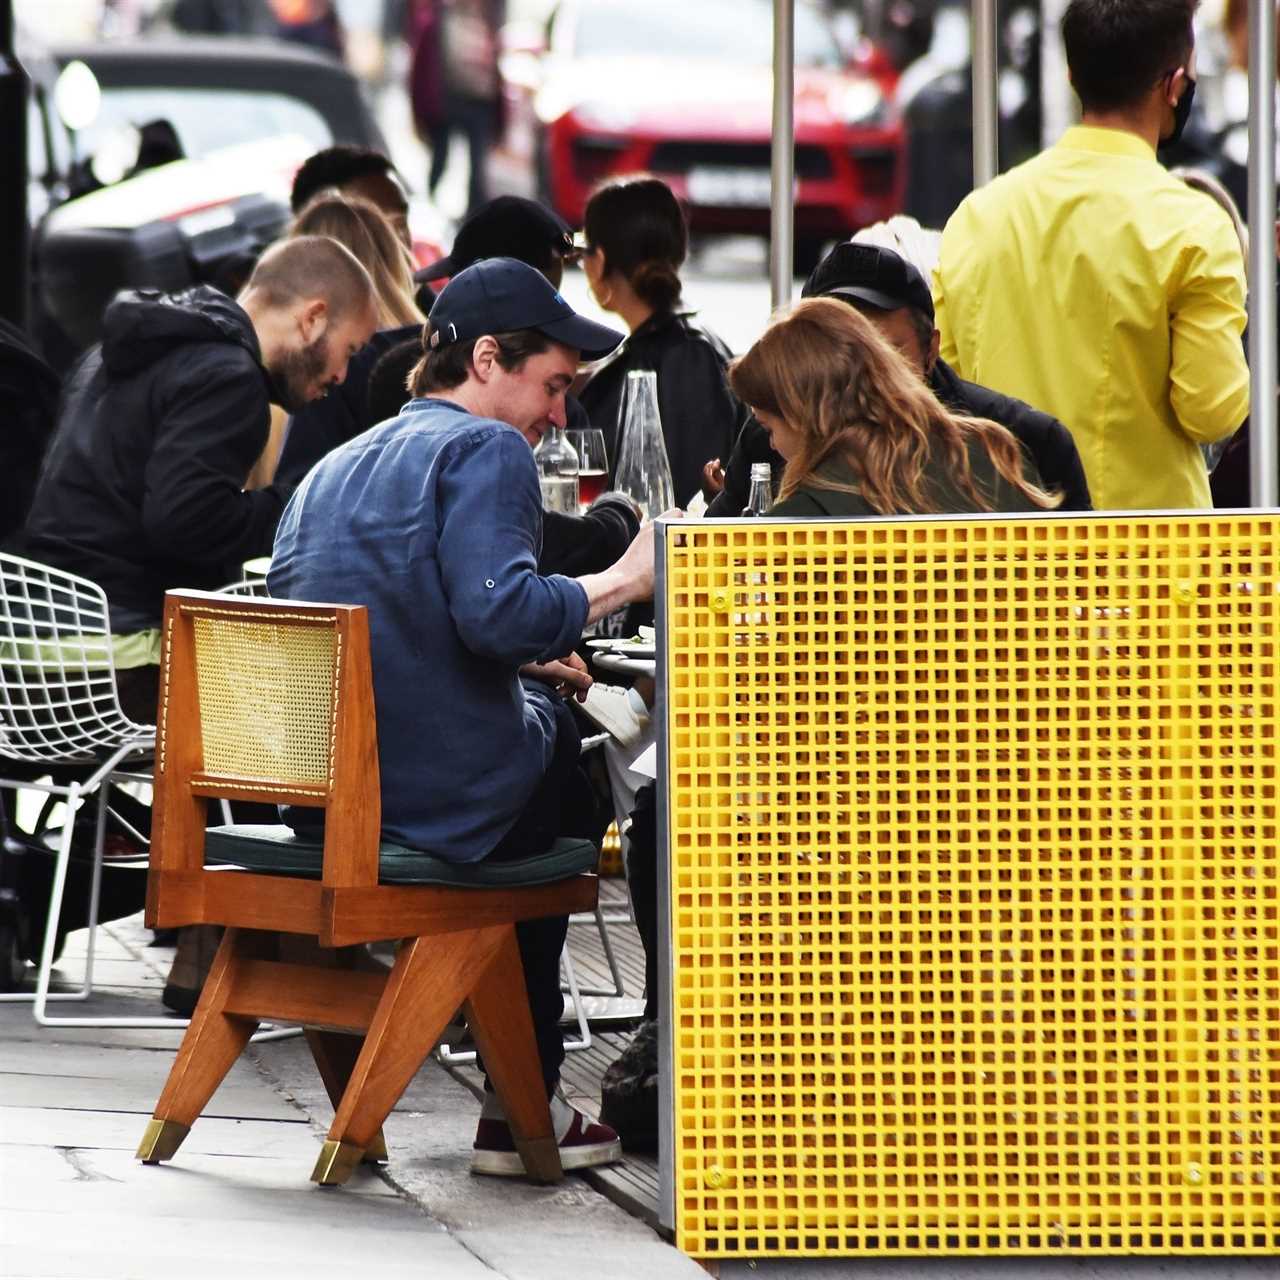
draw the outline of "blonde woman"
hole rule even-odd
[[[411,260],[384,214],[371,202],[322,191],[300,211],[290,235],[312,234],[329,236],[346,246],[367,269],[375,285],[380,318],[378,330],[364,349],[351,357],[345,382],[325,398],[290,417],[283,432],[283,446],[275,449],[274,482],[290,487],[298,483],[321,457],[366,429],[368,378],[379,358],[394,346],[412,338],[420,339],[425,320],[415,304]]]
[[[822,298],[806,300],[773,322],[750,350],[730,366],[729,379],[735,394],[754,411],[786,465],[777,502],[770,514],[789,516],[856,516],[1034,510],[1056,507],[1061,499],[1039,487],[1039,476],[1011,433],[991,421],[951,415],[867,318],[839,300]]]
[[[361,198],[343,196],[333,192],[322,192],[306,205],[296,218],[289,233],[291,237],[302,235],[326,235],[345,245],[366,268],[374,281],[380,310],[380,329],[423,323],[425,318],[416,305],[412,259],[384,214],[372,203]]]

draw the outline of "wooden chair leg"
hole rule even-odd
[[[304,1035],[336,1114],[364,1043],[363,1037],[347,1033],[328,1031],[315,1028],[304,1028]],[[365,1163],[386,1163],[389,1158],[384,1136],[380,1129],[365,1149],[363,1159]]]
[[[228,928],[219,947],[176,1058],[138,1150],[137,1158],[150,1165],[172,1158],[215,1091],[243,1051],[258,1025],[256,1020],[242,1016],[232,1016],[223,1012],[239,960],[261,957],[271,951],[269,935]]]
[[[491,960],[511,926],[493,926],[469,931],[415,938],[402,943],[311,1179],[323,1185],[341,1185],[361,1160],[388,1115],[435,1044],[442,1029]]]
[[[563,1178],[530,1011],[521,958],[513,926],[504,926],[504,937],[492,961],[473,987],[465,1008],[480,1056],[500,1101],[529,1178],[535,1182],[552,1183]]]

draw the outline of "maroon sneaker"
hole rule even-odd
[[[561,1102],[570,1114],[568,1127],[558,1144],[562,1169],[569,1171],[616,1162],[622,1158],[621,1144],[615,1131],[604,1124],[594,1122],[575,1109]],[[480,1118],[473,1147],[471,1173],[513,1177],[525,1175],[525,1170],[506,1120]],[[558,1108],[553,1101],[553,1119]]]

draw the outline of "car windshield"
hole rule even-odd
[[[772,0],[610,0],[585,0],[578,12],[574,52],[577,57],[633,56],[642,53],[669,54],[741,64],[767,66],[772,64]],[[800,3],[795,8],[795,61],[797,66],[839,68],[843,61],[838,44],[823,18]]]
[[[216,149],[284,134],[299,135],[318,150],[332,144],[334,135],[321,114],[309,104],[282,93],[243,89],[103,86],[100,114],[91,126],[78,132],[77,143],[81,155],[92,155],[103,138],[123,125],[140,126],[155,119],[166,119],[174,126],[186,157],[201,158]]]

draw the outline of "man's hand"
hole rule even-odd
[[[603,573],[581,576],[575,580],[586,590],[589,604],[588,622],[592,622],[628,604],[652,599],[654,588],[654,556],[655,537],[653,523],[646,523],[620,558]],[[681,520],[685,513],[678,508],[663,512],[659,519]]]
[[[574,696],[580,702],[584,702],[593,681],[582,658],[574,651],[564,658],[543,664],[531,663],[520,668],[520,674],[531,677],[554,686],[555,690],[565,696]]]
[[[725,474],[719,458],[715,458],[705,463],[702,472],[702,482],[704,493],[712,499],[724,490]]]

